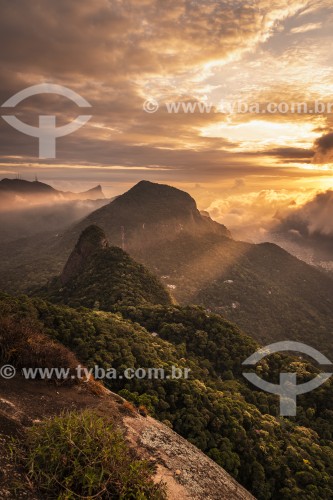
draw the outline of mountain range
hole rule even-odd
[[[0,295],[0,353],[2,360],[20,366],[48,366],[81,363],[91,369],[97,366],[105,370],[111,368],[119,372],[129,367],[140,370],[144,367],[163,368],[166,377],[108,377],[103,380],[106,387],[126,399],[125,405],[134,414],[150,414],[188,440],[226,470],[259,500],[300,498],[304,497],[329,499],[333,490],[332,427],[333,403],[331,381],[309,394],[298,397],[297,418],[288,420],[279,416],[279,397],[251,387],[242,374],[244,360],[258,349],[256,342],[223,317],[196,306],[183,306],[172,304],[169,296],[157,278],[120,248],[110,246],[103,230],[93,224],[82,231],[60,275],[43,289],[35,290],[31,297]],[[274,381],[292,365],[300,385],[317,374],[318,370],[306,361],[281,354],[265,359],[254,370],[266,380]],[[156,446],[149,446],[163,455],[166,444],[155,424],[150,422]],[[186,462],[188,454],[183,445],[184,462],[177,472],[181,485],[194,464]],[[200,495],[210,492],[211,498],[218,500],[224,491],[220,484],[216,492],[209,480]],[[171,379],[172,368],[187,369],[188,377]],[[172,457],[175,452],[175,437],[169,432],[167,441]],[[227,477],[223,470],[216,469],[217,478]],[[163,462],[171,468],[172,462],[169,455]],[[226,498],[233,498],[233,493],[225,491]],[[240,489],[238,499],[247,493]],[[66,347],[66,352],[61,349],[59,343]],[[57,443],[63,432],[57,434]],[[228,488],[234,488],[228,479]],[[191,498],[199,498],[193,492]]]
[[[243,376],[243,361],[259,348],[257,341],[268,343],[278,340],[298,340],[331,355],[333,280],[321,271],[299,260],[278,246],[270,243],[255,245],[234,240],[228,229],[197,209],[195,201],[186,193],[169,186],[142,181],[124,194],[75,223],[59,234],[44,234],[0,245],[0,275],[3,290],[12,290],[12,295],[0,294],[0,361],[17,366],[48,366],[69,360],[72,366],[75,360],[88,368],[99,367],[121,371],[126,368],[161,367],[168,373],[174,368],[189,369],[190,377],[173,380],[169,376],[158,378],[106,378],[104,386],[126,399],[125,406],[135,414],[152,415],[201,450],[223,469],[215,469],[219,481],[227,477],[223,468],[259,500],[306,498],[331,498],[333,487],[332,431],[333,405],[331,379],[316,390],[297,398],[297,416],[289,419],[279,416],[279,397],[254,388]],[[266,381],[277,382],[279,374],[293,370],[300,384],[318,375],[318,368],[302,358],[278,354],[261,361],[253,370]],[[173,434],[167,434],[151,422],[154,433],[147,445],[149,449],[167,450],[162,463],[167,466],[178,449],[187,454],[186,447],[178,448]],[[225,498],[251,498],[244,490],[228,480]],[[184,462],[174,473],[182,485],[189,472],[199,463]],[[200,494],[218,500],[223,488],[213,489],[211,480]],[[148,427],[139,437],[147,439]],[[30,295],[18,295],[20,288]],[[193,490],[189,497],[198,498]]]
[[[48,201],[67,200],[93,200],[105,198],[101,185],[99,185],[87,191],[78,193],[59,191],[47,184],[41,182],[37,180],[33,181],[29,181],[18,178],[13,179],[5,178],[0,181],[0,208],[4,208],[6,203],[14,202],[19,203],[23,202],[36,204]]]
[[[127,192],[91,214],[65,232],[58,243],[61,254],[68,252],[84,228],[94,223],[104,230],[110,244],[122,247],[135,259],[143,264],[162,280],[179,304],[199,304],[214,312],[218,312],[237,324],[258,341],[267,344],[274,340],[293,340],[304,341],[333,355],[332,341],[333,329],[333,281],[328,275],[298,259],[276,245],[271,243],[253,244],[235,241],[227,228],[199,212],[193,199],[186,193],[172,187],[142,181]]]
[[[198,304],[213,312],[221,314],[238,325],[259,342],[265,344],[278,340],[293,340],[304,341],[328,354],[333,354],[332,342],[333,326],[332,310],[333,306],[333,279],[321,271],[299,260],[275,244],[267,243],[255,245],[234,240],[226,227],[214,221],[206,214],[200,213],[193,198],[185,192],[169,186],[141,181],[127,192],[82,219],[60,234],[38,236],[0,246],[0,278],[6,291],[16,290],[27,291],[60,273],[82,231],[92,225],[97,225],[103,230],[111,246],[120,247],[159,278],[172,295],[174,300],[181,304]]]

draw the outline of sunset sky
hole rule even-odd
[[[189,191],[197,200],[201,208],[208,208],[217,219],[232,217],[235,204],[245,211],[250,206],[254,217],[261,210],[266,216],[291,203],[305,203],[315,191],[333,188],[333,113],[221,113],[221,103],[230,102],[259,103],[263,110],[268,103],[307,103],[310,110],[316,100],[333,105],[333,6],[331,0],[228,0],[224,1],[206,0],[82,0],[75,2],[64,0],[42,0],[11,2],[0,0],[1,85],[0,105],[21,89],[44,82],[61,84],[76,91],[92,105],[88,113],[63,97],[50,95],[31,97],[11,111],[0,107],[0,114],[14,114],[28,124],[37,125],[39,115],[56,114],[58,126],[67,123],[80,114],[93,114],[92,119],[77,132],[57,140],[57,158],[53,160],[38,159],[38,140],[18,132],[0,118],[1,177],[13,177],[17,172],[30,181],[38,174],[39,179],[61,189],[82,190],[100,183],[109,197],[119,194],[141,179],[167,183]],[[168,113],[164,103],[196,101],[213,105],[210,113]],[[157,100],[160,108],[154,113],[146,113],[143,108],[145,100]]]

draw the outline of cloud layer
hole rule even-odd
[[[0,118],[1,168],[3,172],[20,172],[28,176],[38,171],[54,182],[77,178],[80,182],[96,176],[98,183],[111,175],[121,192],[127,183],[143,177],[140,169],[146,169],[146,178],[177,183],[203,182],[211,185],[242,177],[275,179],[276,187],[285,179],[285,184],[294,178],[311,177],[314,173],[301,167],[303,163],[311,168],[312,156],[326,158],[318,138],[330,131],[330,116],[298,116],[290,114],[269,116],[237,115],[216,113],[168,114],[163,104],[167,101],[187,100],[213,103],[213,111],[222,99],[267,102],[278,100],[308,101],[315,98],[328,99],[332,77],[331,50],[332,2],[304,0],[178,0],[103,0],[72,2],[65,0],[21,0],[19,10],[13,1],[0,0],[1,15],[0,30],[2,81],[0,89],[0,103],[27,86],[47,81],[67,86],[84,96],[92,105],[93,119],[79,131],[57,141],[57,160],[39,162],[37,140],[17,132]],[[39,114],[56,114],[59,126],[79,115],[78,109],[66,99],[52,96],[36,96],[19,105],[14,114],[24,121],[37,126]],[[152,96],[162,104],[156,114],[143,112],[143,102]],[[242,137],[254,132],[252,141]]]

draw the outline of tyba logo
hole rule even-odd
[[[298,395],[307,393],[315,389],[325,382],[331,377],[332,373],[322,373],[318,375],[313,379],[303,384],[297,385],[296,373],[280,373],[280,384],[274,384],[264,380],[254,373],[243,373],[243,376],[254,385],[263,390],[270,393],[276,394],[280,396],[280,416],[296,416],[296,399]],[[267,356],[276,353],[284,351],[293,351],[306,354],[311,357],[320,364],[325,365],[332,365],[328,358],[315,349],[302,343],[289,341],[284,341],[271,344],[260,349],[244,361],[242,365],[254,365]]]
[[[39,127],[33,127],[21,121],[14,116],[3,115],[3,119],[14,128],[27,135],[39,138],[39,158],[56,158],[56,138],[68,135],[80,128],[90,120],[91,115],[81,115],[68,124],[60,127],[56,127],[56,117],[52,115],[43,115],[39,116]],[[5,102],[1,107],[14,107],[22,101],[27,98],[35,95],[51,93],[66,97],[74,102],[80,107],[91,107],[91,105],[81,96],[69,88],[55,84],[48,84],[44,83],[29,87],[17,93]]]

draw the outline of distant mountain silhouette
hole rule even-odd
[[[72,195],[75,200],[77,196],[80,199],[90,199],[88,200],[104,199],[105,197],[101,185],[98,185],[86,191],[78,193],[65,192],[64,195],[66,196],[72,197]]]
[[[8,243],[15,240],[36,235],[45,232],[52,232],[56,234],[110,201],[105,199],[101,186],[99,185],[85,192],[75,193],[58,191],[49,185],[36,180],[32,182],[21,179],[5,179],[0,180],[0,244]]]
[[[31,182],[23,179],[11,179],[5,178],[0,181],[0,209],[6,202],[8,203],[12,202],[37,201],[55,201],[59,199],[72,200],[95,200],[105,198],[104,194],[100,185],[97,186],[87,191],[79,193],[65,192],[57,190],[47,184],[40,182],[37,180]]]
[[[29,181],[21,179],[11,179],[5,178],[0,181],[0,193],[6,193],[29,194],[57,194],[57,190],[46,184],[38,181]]]

